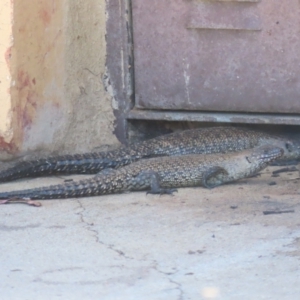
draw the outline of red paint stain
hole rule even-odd
[[[20,31],[18,32],[22,34],[26,32],[26,31],[25,27],[21,27],[17,30]]]
[[[5,141],[3,137],[0,137],[0,150],[2,151],[6,151],[8,153],[12,153],[12,154],[17,152],[17,147],[15,143],[14,142],[14,141],[9,142],[9,143]]]
[[[26,99],[26,105],[25,107],[29,105],[35,109],[37,108],[37,102],[38,98],[36,92],[34,91],[29,91],[27,96]]]
[[[21,123],[21,128],[25,129],[31,128],[36,110],[37,108],[37,96],[35,92],[33,91],[29,91],[27,95],[25,103],[21,111],[20,117]]]
[[[38,104],[38,96],[34,88],[35,83],[36,85],[36,79],[30,77],[28,73],[23,70],[19,70],[17,73],[17,85],[16,87],[19,93],[19,98],[23,100],[14,108],[18,124],[18,128],[23,130],[31,127],[34,119]]]
[[[51,21],[51,13],[45,9],[42,9],[39,11],[39,15],[44,24],[44,26],[48,26]]]
[[[29,112],[25,109],[23,110],[21,115],[23,116],[21,117],[22,123],[22,127],[23,129],[27,128],[31,128],[32,122],[31,116],[30,116]]]
[[[11,54],[12,56],[11,52],[12,50],[10,46],[6,51],[5,54],[5,59],[8,66],[10,66]]]
[[[18,90],[20,90],[26,87],[31,87],[31,83],[28,73],[26,73],[22,70],[19,70],[17,75],[18,85]]]
[[[19,131],[21,128],[22,132],[23,132],[25,128],[30,128],[32,124],[32,120],[30,115],[26,108],[18,106],[19,107],[15,107],[13,110],[16,116],[16,118],[18,125]]]

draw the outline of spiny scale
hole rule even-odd
[[[171,156],[191,154],[212,153],[222,153],[235,152],[270,143],[275,144],[282,139],[265,133],[242,128],[230,127],[214,127],[210,128],[193,129],[161,136],[156,138],[137,143],[127,147],[122,147],[116,150],[105,152],[92,153],[69,155],[53,157],[31,161],[26,161],[16,164],[16,166],[0,172],[0,182],[5,182],[21,178],[55,174],[95,174],[106,168],[117,168],[131,163],[140,159],[161,156]],[[299,148],[290,152],[285,151],[283,158],[292,159],[299,157]]]
[[[282,148],[269,145],[265,145],[257,148],[236,153],[201,155],[202,154],[167,157],[145,159],[105,174],[100,174],[90,179],[58,185],[33,189],[0,193],[0,199],[24,198],[37,199],[44,199],[67,198],[91,196],[122,192],[128,190],[149,190],[155,193],[169,193],[168,188],[172,188],[192,186],[215,186],[247,177],[254,174],[267,166],[268,163],[282,156],[283,152]]]

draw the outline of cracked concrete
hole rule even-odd
[[[298,172],[280,173],[280,177],[271,177],[274,167],[270,167],[260,176],[210,190],[199,188],[181,189],[173,196],[146,195],[142,192],[79,199],[42,201],[42,206],[38,208],[20,204],[0,205],[1,262],[0,287],[2,299],[94,299],[117,300],[145,299],[154,300],[223,299],[227,300],[254,299],[298,299],[300,292],[300,202]],[[52,177],[1,184],[0,190],[25,188],[62,182],[63,178]],[[264,211],[279,211],[294,211],[290,213],[264,215]]]

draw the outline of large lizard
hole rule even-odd
[[[23,161],[8,169],[0,172],[0,182],[5,182],[26,177],[34,177],[53,174],[95,174],[104,169],[109,168],[117,168],[141,159],[160,156],[173,156],[191,154],[225,153],[236,152],[262,145],[269,144],[275,145],[282,142],[284,138],[279,137],[262,132],[242,128],[232,127],[213,127],[209,128],[193,129],[161,136],[156,138],[133,144],[129,146],[124,146],[112,151],[59,156],[29,161]],[[289,141],[287,139],[284,149],[283,159],[294,159],[300,157],[300,150]]]
[[[168,194],[174,192],[174,189],[180,187],[202,186],[211,188],[225,183],[230,182],[253,175],[267,166],[267,164],[284,155],[284,150],[278,146],[268,145],[264,145],[257,148],[245,150],[239,153],[211,154],[206,155],[198,154],[144,159],[133,163],[127,166],[114,170],[106,171],[95,176],[93,178],[79,181],[39,188],[0,193],[0,199],[44,199],[67,198],[92,196],[129,191],[146,190],[150,193]],[[285,142],[281,142],[284,148]]]

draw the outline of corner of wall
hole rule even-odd
[[[1,101],[0,118],[0,148],[4,150],[4,154],[5,154],[13,150],[14,147],[13,142],[12,117],[12,108],[10,92],[10,87],[12,83],[12,79],[10,71],[10,62],[12,41],[12,23],[13,9],[12,4],[10,0],[5,0],[1,2],[0,15],[0,34],[1,38],[0,49],[0,97]]]
[[[1,98],[0,121],[0,159],[32,152],[42,151],[43,153],[89,151],[98,146],[105,144],[111,145],[119,143],[113,133],[115,119],[112,106],[112,98],[105,90],[103,80],[105,72],[106,56],[106,45],[105,2],[78,0],[59,1],[33,0],[29,2],[21,0],[5,0],[0,11],[0,28],[1,37],[0,50],[2,54],[0,61],[0,94]]]

